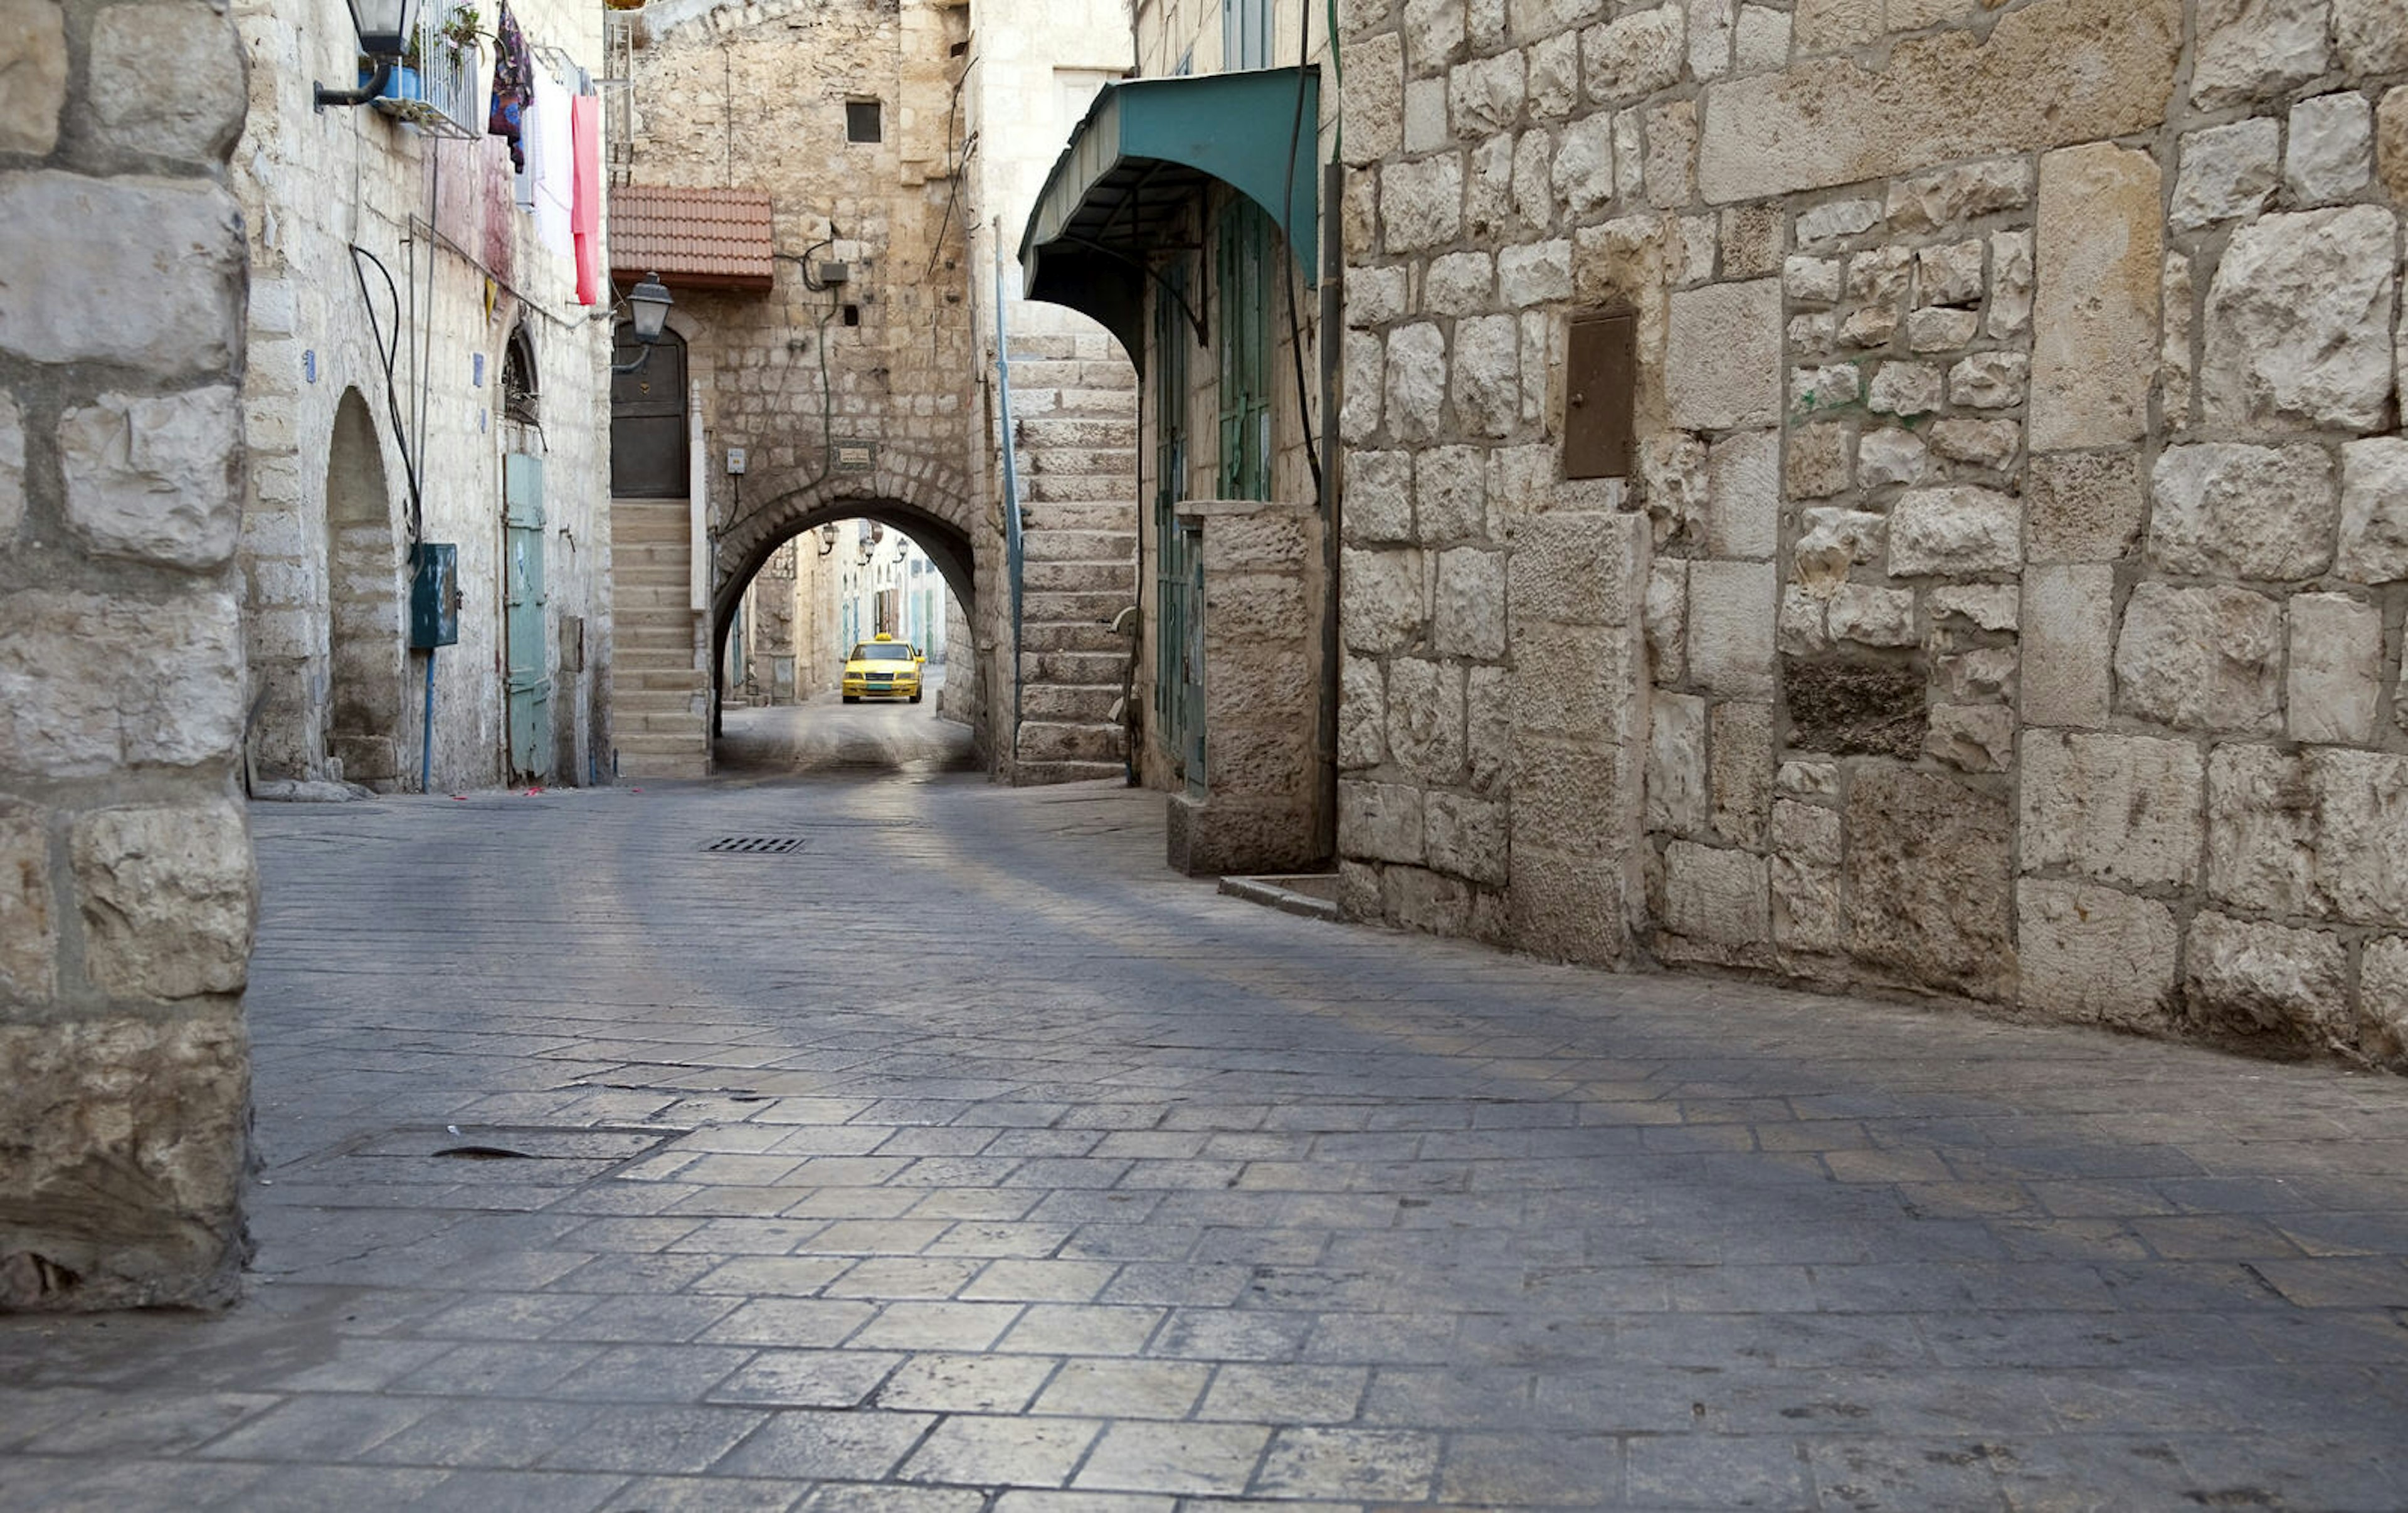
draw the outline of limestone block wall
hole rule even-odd
[[[1955,995],[2067,1018],[2408,1065],[2408,440],[2400,436],[2401,212],[2408,208],[2408,26],[2388,0],[2033,0],[1995,9],[1956,0],[1657,6],[1357,4],[1347,20],[1347,766],[1358,800],[1340,828],[1357,912],[1557,953]],[[1531,929],[1523,896],[1530,826],[1562,822],[1565,789],[1522,754],[1484,784],[1477,763],[1430,767],[1417,721],[1452,729],[1454,679],[1503,678],[1517,692],[1574,678],[1635,705],[1606,735],[1631,872],[1591,862],[1594,926],[1570,939]],[[1598,577],[1643,573],[1643,680],[1627,680],[1619,642],[1570,660],[1527,661],[1520,633],[1524,525],[1609,503],[1636,532]],[[1589,310],[1638,318],[1637,444],[1618,484],[1566,483],[1566,323]],[[1500,802],[1511,817],[1503,866],[1439,850],[1433,803]],[[1528,715],[1508,702],[1502,744],[1526,755]],[[1494,619],[1500,576],[1507,638],[1443,628]],[[1464,746],[1476,748],[1485,711],[1463,699]]]
[[[351,83],[357,46],[346,7],[331,0],[275,6],[249,1],[232,7],[250,65],[248,118],[233,162],[254,270],[249,314],[252,355],[242,394],[256,462],[241,521],[253,759],[262,776],[320,779],[340,775],[384,789],[418,787],[427,655],[402,646],[411,526],[405,451],[418,467],[423,540],[458,546],[462,640],[435,653],[434,785],[462,788],[508,781],[502,658],[503,453],[522,449],[541,456],[545,475],[548,667],[554,741],[543,776],[578,784],[608,771],[608,669],[612,637],[608,589],[608,324],[576,303],[573,266],[542,245],[530,216],[513,208],[507,147],[499,138],[449,139],[424,134],[367,108],[313,109],[312,85]],[[564,0],[526,0],[512,7],[531,45],[598,75],[603,66],[599,13]],[[503,375],[513,335],[523,341],[538,393],[535,427],[516,425],[506,413]],[[583,622],[581,668],[563,657],[558,627],[566,617]]]
[[[241,726],[241,630],[235,555],[246,460],[238,387],[245,363],[243,222],[224,168],[243,115],[244,60],[225,16],[203,4],[66,6],[34,0],[9,6],[0,34],[0,254],[12,292],[0,305],[0,1309],[211,1303],[230,1299],[247,1247],[237,1201],[248,1145],[249,1079],[241,1001],[255,912],[254,873],[234,770]],[[161,60],[174,60],[180,87],[156,88]]]

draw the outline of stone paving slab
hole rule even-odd
[[[0,1318],[0,1508],[875,1509],[882,1513],[1177,1513],[1177,1509],[2403,1507],[2408,1491],[2408,1087],[2394,1079],[1697,976],[1612,976],[1263,910],[1161,870],[1159,800],[1108,786],[1011,792],[930,772],[914,781],[730,785],[254,810],[266,896],[251,1001],[261,1166],[250,1296],[230,1314]],[[784,856],[705,853],[727,834],[807,835]]]

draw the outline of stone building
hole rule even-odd
[[[1732,967],[1819,985],[1940,993],[2072,1020],[2408,1064],[2408,700],[2400,656],[2408,596],[2408,441],[2400,433],[2401,212],[2408,208],[2408,16],[2397,0],[2093,0],[1600,4],[1573,0],[1355,0],[1344,18],[1346,536],[1340,847],[1348,912],[1598,963]]]
[[[1092,315],[1138,363],[1140,641],[1131,694],[1140,776],[1172,791],[1168,848],[1172,865],[1194,872],[1295,870],[1327,858],[1336,695],[1326,517],[1340,469],[1320,420],[1334,375],[1322,365],[1322,164],[1331,155],[1338,100],[1320,84],[1326,30],[1317,7],[1244,0],[1215,7],[1144,0],[1130,8],[1136,75],[1102,86],[1030,203],[1018,250],[1028,295]]]
[[[242,1001],[254,915],[254,874],[236,771],[242,728],[243,636],[236,552],[246,471],[240,385],[245,367],[243,217],[225,167],[244,116],[244,58],[231,22],[205,3],[77,5],[13,0],[0,6],[0,247],[11,291],[0,303],[0,1308],[205,1303],[229,1298],[247,1250],[237,1207],[250,1111]]]
[[[254,463],[240,537],[250,669],[248,757],[258,779],[349,780],[386,790],[478,786],[523,780],[585,784],[609,775],[608,546],[601,512],[607,443],[604,414],[607,288],[581,305],[566,221],[548,242],[535,192],[566,184],[569,98],[603,74],[602,28],[595,7],[522,0],[509,7],[547,85],[557,83],[558,178],[515,174],[509,144],[485,129],[499,14],[441,0],[422,7],[415,97],[349,108],[313,105],[317,86],[352,85],[357,41],[343,4],[238,0],[232,8],[249,56],[249,107],[232,180],[245,211],[251,264],[244,417]],[[456,551],[457,641],[431,648],[405,632],[421,541]]]
[[[1097,328],[1035,331],[1016,348],[1023,411],[1014,418],[1028,470],[1016,501],[1002,491],[1002,396],[994,358],[990,205],[1011,182],[1001,167],[1056,137],[1056,64],[1096,49],[1094,26],[982,14],[976,36],[965,7],[922,1],[803,0],[752,7],[669,0],[624,20],[633,82],[612,257],[624,273],[655,269],[676,293],[675,337],[641,392],[624,380],[613,406],[618,440],[611,530],[621,549],[618,698],[627,771],[700,772],[709,767],[710,684],[748,586],[783,543],[824,524],[863,519],[911,537],[938,569],[968,632],[953,658],[946,704],[974,724],[996,771],[1016,782],[1121,771],[1121,731],[1111,716],[1129,651],[1098,625],[1129,600],[1134,568],[1126,423],[1133,383]],[[1010,72],[1044,79],[1034,120],[1025,93],[975,82]],[[1125,33],[1105,28],[1096,79],[1119,65]]]

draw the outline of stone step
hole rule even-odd
[[[1017,747],[1021,761],[1062,761],[1117,762],[1121,759],[1123,729],[1111,724],[1031,721],[1025,718],[1019,728]]]
[[[691,519],[687,504],[681,500],[639,504],[618,502],[611,507],[609,524],[613,540],[690,543],[691,538]]]
[[[1119,612],[1136,602],[1132,585],[1123,585],[1108,591],[1028,590],[1024,583],[1024,621],[1089,621],[1106,625]]]
[[[1121,761],[1053,760],[1019,763],[1013,768],[1012,780],[1015,785],[1039,785],[1093,781],[1099,779],[1124,777],[1125,770]]]
[[[1022,658],[1022,675],[1025,684],[1118,684],[1129,662],[1125,651],[1104,653],[1068,651],[1024,652]]]
[[[1088,449],[1057,447],[1027,449],[1022,460],[1023,476],[1100,475],[1125,479],[1134,488],[1135,452],[1128,449]]]
[[[614,660],[611,676],[614,697],[624,697],[631,693],[649,695],[689,694],[701,690],[707,684],[706,674],[689,665],[672,668],[658,668],[629,664],[624,659]]]
[[[652,754],[632,753],[621,750],[618,760],[618,776],[621,781],[665,780],[700,780],[710,776],[710,759],[705,755]]]
[[[1131,636],[1114,633],[1107,626],[1078,620],[1034,621],[1025,612],[1020,641],[1023,652],[1118,652],[1125,656],[1133,643]]]
[[[1111,724],[1109,717],[1112,705],[1123,696],[1120,684],[1097,684],[1040,683],[1023,685],[1021,713],[1024,720]]]
[[[1137,440],[1135,422],[1128,419],[1059,415],[1016,420],[1022,447],[1028,452],[1057,447],[1077,448],[1134,449]]]
[[[1109,561],[1028,560],[1023,566],[1023,595],[1044,593],[1134,593],[1137,567],[1133,558]]]
[[[1083,530],[1056,530],[1027,534],[1024,539],[1024,561],[1123,562],[1133,566],[1138,540],[1134,530],[1111,531]]]
[[[639,731],[623,732],[614,743],[621,756],[623,766],[627,756],[707,756],[708,746],[703,721],[697,716],[687,730],[672,733]]]
[[[1030,537],[1065,530],[1102,530],[1132,533],[1137,527],[1137,512],[1125,497],[1101,500],[1028,500],[1024,502],[1023,518],[1024,532]]]
[[[1117,502],[1125,510],[1133,510],[1134,477],[1125,471],[1101,475],[1041,474],[1024,479],[1025,500],[1029,503],[1068,502]]]

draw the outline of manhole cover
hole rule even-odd
[[[805,838],[797,836],[728,836],[716,839],[704,845],[703,850],[708,853],[760,855],[791,853],[802,847]]]

